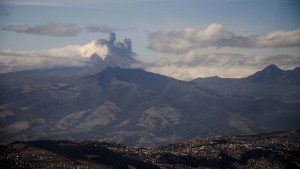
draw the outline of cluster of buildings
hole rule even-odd
[[[130,166],[134,166],[139,163],[150,164],[159,168],[250,168],[300,168],[300,160],[299,156],[300,150],[300,132],[286,132],[284,133],[276,133],[259,135],[225,136],[185,140],[175,143],[162,146],[155,148],[147,148],[119,145],[121,144],[85,140],[65,141],[57,141],[54,145],[60,147],[67,146],[75,147],[74,151],[83,147],[94,150],[92,154],[86,151],[82,151],[81,157],[91,156],[89,157],[103,158],[103,154],[98,152],[99,146],[116,154],[115,159],[104,158],[109,161],[117,161],[122,159],[124,163]],[[0,162],[16,168],[59,168],[82,169],[89,168],[96,160],[79,159],[75,160],[67,156],[40,148],[29,146],[25,144],[14,144],[5,146],[1,146]],[[99,165],[108,165],[104,164],[99,163]],[[119,160],[119,155],[122,157]],[[134,161],[137,163],[130,163]]]

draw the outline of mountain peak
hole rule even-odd
[[[110,33],[109,37],[106,39],[100,39],[94,40],[89,43],[85,45],[81,46],[80,51],[83,57],[89,58],[89,64],[91,65],[98,70],[102,70],[107,67],[109,66],[114,67],[119,66],[124,68],[127,67],[131,67],[132,64],[138,63],[138,61],[134,59],[135,54],[132,49],[132,42],[130,38],[126,38],[122,41],[117,40],[116,38],[116,34],[114,33]]]
[[[109,37],[109,41],[112,43],[114,43],[116,40],[116,34],[113,32],[111,32]]]
[[[148,72],[142,69],[123,68],[117,67],[108,67],[101,72],[100,71],[99,77],[100,83],[104,86],[109,86],[110,83],[112,79],[116,79],[117,80],[135,84],[139,86],[143,86],[145,88],[158,91],[162,91],[172,78],[162,75],[150,72]]]
[[[117,40],[116,38],[116,34],[114,33],[110,33],[110,35],[108,39],[98,39],[94,40],[87,44],[80,47],[80,51],[82,55],[83,56],[88,58],[96,54],[100,59],[105,60],[107,56],[112,55],[116,55],[120,57],[127,58],[132,58],[135,54],[132,50],[132,41],[130,38],[126,38],[122,41]]]
[[[252,75],[248,76],[248,80],[249,79],[256,81],[259,81],[272,80],[282,77],[285,72],[284,70],[280,69],[277,65],[273,64],[272,64],[268,66],[263,69],[264,70],[259,71]]]
[[[282,69],[280,69],[277,65],[273,64],[272,64],[268,66],[263,69],[262,71],[282,71]]]

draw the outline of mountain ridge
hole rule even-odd
[[[300,87],[300,68],[298,67],[291,70],[281,70],[278,66],[274,65],[269,65],[264,69],[244,78],[197,78],[191,81],[203,86],[204,86],[220,93],[232,95],[244,95],[256,98],[274,98],[282,100],[280,101],[293,102],[297,101],[300,96],[299,94],[300,90],[299,85]]]
[[[204,85],[194,82],[182,81],[169,77],[145,71],[141,69],[134,69],[115,67],[110,67],[97,74],[82,76],[55,76],[55,73],[49,76],[47,71],[38,71],[39,77],[33,71],[29,71],[27,76],[23,76],[22,72],[0,75],[1,84],[0,89],[2,103],[0,109],[2,126],[0,128],[0,134],[4,141],[39,139],[78,139],[82,138],[89,139],[115,141],[130,145],[153,146],[184,138],[191,138],[197,136],[203,137],[208,136],[267,132],[271,131],[299,129],[298,123],[299,115],[297,111],[299,106],[298,102],[285,102],[275,97],[254,97],[242,94],[238,95],[223,93]],[[36,81],[37,76],[40,80]],[[26,78],[25,82],[22,78]]]

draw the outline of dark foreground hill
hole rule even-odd
[[[115,141],[127,145],[154,146],[184,138],[203,137],[221,135],[251,134],[256,133],[279,131],[288,131],[300,129],[299,123],[300,116],[299,112],[300,102],[295,97],[300,87],[298,82],[299,72],[295,71],[289,74],[282,70],[263,71],[262,76],[253,76],[255,89],[259,89],[261,97],[252,96],[248,93],[238,92],[240,94],[227,94],[206,84],[182,81],[154,73],[147,72],[141,69],[125,69],[117,68],[108,68],[97,74],[85,76],[65,75],[66,69],[44,70],[40,71],[36,70],[11,73],[0,75],[0,141],[7,142],[19,140],[56,139],[86,139]],[[268,91],[293,100],[286,102],[278,97],[267,97]],[[277,86],[278,90],[271,90],[269,86]],[[285,85],[276,85],[281,81]],[[273,80],[270,83],[268,79],[275,79],[277,83]],[[239,86],[243,87],[244,83]]]
[[[1,146],[0,162],[1,162],[0,168],[101,168],[176,168],[180,169],[191,168],[292,168],[300,168],[300,132],[280,132],[275,133],[256,135],[230,136],[216,137],[201,139],[194,139],[181,141],[177,143],[165,145],[157,148],[140,148],[102,142],[92,141],[54,141],[46,140],[40,141],[18,142]]]

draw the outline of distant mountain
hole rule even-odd
[[[213,90],[207,85],[209,80],[216,84],[227,84],[228,79],[212,78],[204,79],[204,83],[180,81],[169,77],[145,71],[141,69],[126,69],[118,67],[108,67],[100,73],[85,76],[81,75],[73,76],[61,76],[60,70],[56,72],[55,69],[24,71],[5,74],[0,74],[0,91],[1,95],[0,116],[1,123],[0,134],[2,141],[45,139],[76,139],[80,138],[115,141],[131,145],[140,145],[151,146],[168,142],[183,138],[202,136],[224,135],[257,133],[267,131],[290,130],[299,129],[299,102],[294,101],[288,103],[274,97],[255,97],[241,93],[227,93],[220,88]],[[259,84],[256,88],[263,87],[260,91],[265,90],[265,83],[270,85],[274,82],[258,82],[249,77],[244,79],[229,79],[230,83],[236,85],[248,83]],[[294,81],[297,74],[292,70],[288,77]],[[288,95],[282,95],[289,99]],[[296,82],[292,86],[297,86]]]
[[[115,33],[110,33],[110,36],[108,40],[104,39],[95,40],[81,47],[82,54],[85,58],[86,57],[90,58],[90,64],[96,67],[98,71],[99,70],[102,70],[107,67],[117,67],[115,66],[126,68],[130,68],[132,64],[140,63],[138,61],[134,59],[135,54],[132,50],[132,43],[131,39],[127,38],[125,38],[123,42],[117,41],[116,42],[116,37]]]
[[[266,81],[283,80],[285,75],[290,73],[291,72],[287,72],[279,68],[278,66],[274,65],[270,65],[264,68],[264,69],[260,71],[255,73],[255,74],[249,76],[248,79],[250,79],[252,81],[257,81],[259,82]]]
[[[130,68],[134,65],[140,63],[139,61],[134,58],[135,54],[132,49],[132,42],[130,38],[125,38],[123,42],[117,41],[115,33],[110,33],[110,37],[107,39],[102,39],[94,40],[87,44],[79,47],[80,54],[84,57],[88,58],[87,65],[83,67],[77,67],[77,72],[70,72],[69,76],[70,75],[85,75],[94,74],[103,70],[108,67],[115,67]],[[66,69],[67,71],[75,68],[69,67],[64,67],[59,69]],[[62,73],[66,71],[62,70]]]
[[[61,73],[65,75],[72,75],[93,74],[97,73],[101,71],[107,67],[114,67],[118,66],[123,68],[127,68],[136,67],[141,64],[136,58],[136,54],[132,48],[132,42],[130,38],[125,38],[121,41],[122,40],[117,40],[115,33],[111,33],[108,39],[97,39],[93,40],[88,43],[81,45],[68,45],[64,47],[56,48],[47,50],[35,51],[1,51],[0,54],[1,55],[0,62],[0,73],[5,73],[17,71],[31,70],[42,69],[42,70],[46,69],[50,70],[51,69],[62,70]]]
[[[295,102],[299,103],[300,99],[300,69],[298,66],[292,70],[283,70],[279,68],[275,65],[270,65],[262,70],[255,73],[256,74],[251,75],[246,78],[237,79],[227,78],[212,77],[206,78],[199,78],[192,80],[200,85],[226,95],[236,95],[247,96],[255,98],[269,98],[282,101],[289,102]]]
[[[260,82],[269,81],[269,82],[271,81],[280,83],[284,81],[288,82],[293,84],[300,85],[300,67],[297,67],[292,70],[283,70],[278,67],[275,65],[270,65],[268,66],[262,70],[246,78],[252,81]]]

